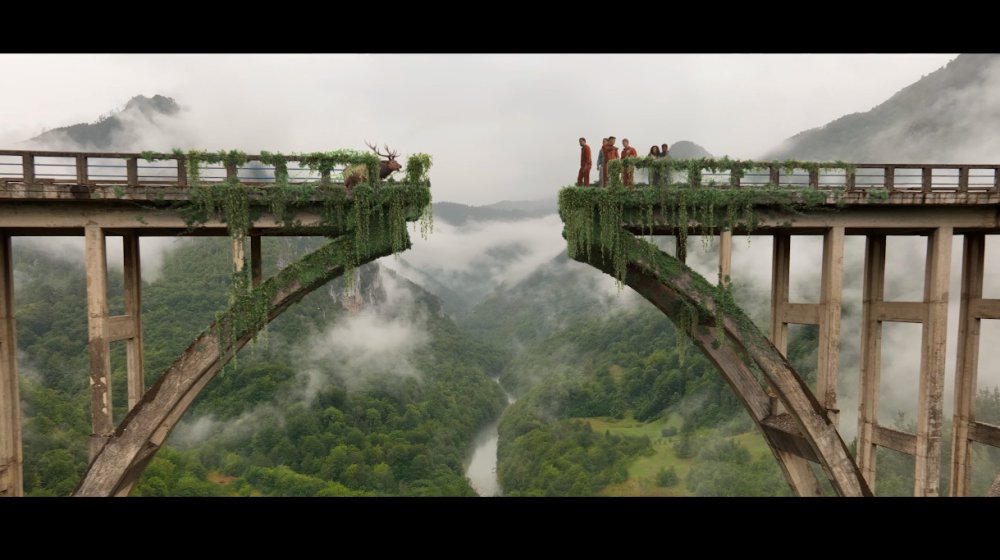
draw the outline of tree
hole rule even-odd
[[[662,487],[671,487],[676,485],[679,481],[678,475],[676,473],[675,469],[672,465],[668,470],[664,466],[656,473],[656,485]]]

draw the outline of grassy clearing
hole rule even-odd
[[[679,431],[683,422],[680,414],[672,413],[660,419],[645,423],[628,416],[620,420],[604,417],[584,418],[596,432],[608,431],[612,434],[623,436],[648,436],[655,452],[650,456],[642,456],[634,460],[628,469],[628,478],[625,482],[610,485],[602,489],[598,494],[604,496],[692,496],[685,483],[687,476],[695,459],[683,459],[676,456],[673,445],[681,435],[663,438],[660,433],[664,428],[673,427]],[[726,438],[736,441],[748,450],[754,458],[770,455],[770,451],[761,435],[755,431],[751,431]],[[671,487],[659,487],[656,483],[656,474],[662,468],[673,467],[679,478],[679,483]]]

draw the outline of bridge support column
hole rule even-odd
[[[859,393],[858,465],[870,487],[875,485],[875,455],[877,446],[887,447],[915,457],[914,496],[937,496],[940,476],[940,451],[942,424],[942,404],[945,363],[948,293],[953,227],[938,227],[928,235],[923,302],[884,302],[885,235],[868,236],[866,248],[862,341],[862,367]],[[921,363],[918,387],[917,432],[912,434],[880,426],[878,420],[881,330],[883,321],[922,322]]]
[[[843,226],[829,228],[824,235],[819,318],[819,333],[816,396],[825,409],[832,423],[838,426],[839,410],[837,403],[837,381],[839,366],[840,325],[841,313],[844,238],[845,231]]]
[[[262,280],[262,258],[261,235],[252,235],[250,238],[251,256],[250,261],[252,286],[255,287],[259,286]]]
[[[232,238],[233,262],[233,268],[234,272],[239,272],[244,269],[245,259],[245,237],[239,235]]]
[[[130,336],[127,340],[127,362],[128,406],[130,411],[138,403],[144,393],[143,346],[141,303],[141,269],[139,236],[133,233],[123,235],[124,275],[124,289],[125,311],[130,328]]]
[[[11,237],[0,232],[0,496],[23,496],[23,465],[20,408],[16,351],[16,338],[13,291],[13,269],[11,247]]]
[[[770,335],[773,344],[783,356],[787,356],[788,334],[788,324],[785,320],[784,310],[789,302],[790,264],[790,234],[775,234],[773,238],[771,315],[771,326]],[[807,497],[823,495],[819,482],[806,459],[785,449],[775,447],[775,453],[779,456],[779,461],[791,485],[798,495]],[[767,391],[771,404],[771,414],[775,417],[787,413],[785,406],[780,402],[774,389],[769,386]]]
[[[720,232],[719,241],[719,285],[727,287],[731,284],[732,243],[732,231],[726,230]]]
[[[970,492],[972,449],[970,435],[970,425],[975,422],[974,409],[977,380],[981,318],[973,306],[982,301],[985,257],[985,234],[973,234],[964,235],[962,275],[955,387],[955,399],[953,423],[952,458],[950,481],[950,493],[952,497],[965,496]]]
[[[924,297],[925,311],[922,340],[922,353],[917,414],[915,496],[937,496],[940,479],[940,451],[943,411],[943,393],[945,369],[949,280],[953,227],[938,227],[929,235],[926,262]]]
[[[786,234],[774,234],[773,239],[771,313],[771,321],[770,336],[773,344],[783,356],[787,356],[788,332],[788,325],[784,322],[783,311],[789,300],[790,256],[790,236]],[[773,413],[778,414],[784,411],[774,391],[768,386],[768,393],[771,397]]]
[[[85,261],[88,313],[88,329],[90,364],[90,384],[92,431],[89,443],[89,456],[92,461],[100,451],[114,430],[112,409],[110,351],[106,334],[108,319],[106,237],[103,229],[95,225],[88,225],[85,229]]]
[[[878,408],[882,323],[878,319],[875,311],[884,296],[886,235],[868,235],[866,240],[863,293],[861,344],[861,367],[859,387],[859,411],[856,459],[863,476],[871,489],[875,490],[875,461],[876,457],[875,432],[878,422]]]
[[[786,234],[774,234],[773,240],[772,279],[771,310],[771,328],[770,333],[773,344],[783,355],[787,355],[788,331],[788,325],[784,321],[782,310],[789,301],[790,255],[790,236]]]

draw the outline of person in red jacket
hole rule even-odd
[[[614,145],[616,140],[614,136],[609,136],[606,144],[602,149],[604,155],[603,184],[606,186],[610,186],[608,179],[608,168],[611,161],[619,159],[618,148]]]
[[[579,171],[576,186],[589,186],[589,175],[592,167],[591,148],[587,144],[584,137],[579,138],[579,143],[581,147],[581,154],[580,169]]]
[[[637,157],[637,151],[632,147],[631,147],[628,139],[623,139],[623,148],[621,154],[621,159]],[[633,187],[634,183],[634,168],[629,168],[623,167],[623,185]]]

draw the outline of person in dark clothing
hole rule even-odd
[[[652,168],[648,170],[649,185],[659,185],[660,172],[657,168]],[[652,145],[649,151],[648,157],[655,158],[660,158],[660,147],[656,145]]]
[[[663,143],[661,146],[659,157],[666,159],[672,159],[669,154],[669,148],[667,143]],[[665,171],[662,178],[666,184],[670,184],[671,180],[671,174],[669,170]]]

